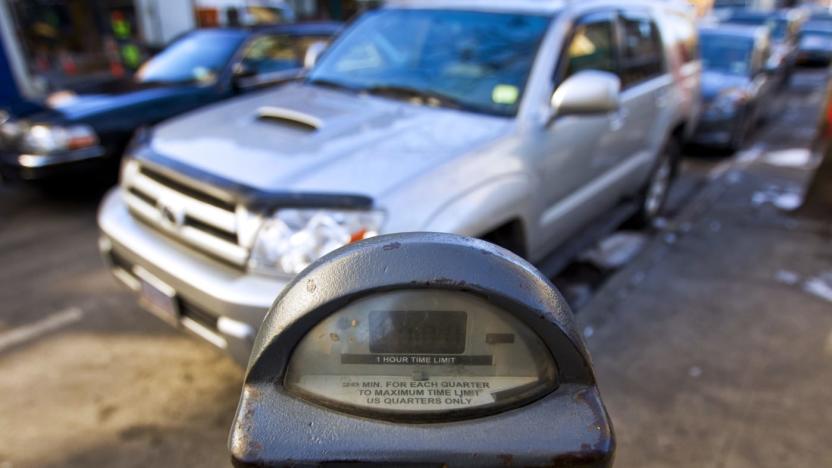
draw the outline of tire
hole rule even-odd
[[[731,142],[724,148],[734,154],[743,148],[749,137],[755,127],[755,123],[751,117],[750,112],[746,111],[740,118],[740,122],[731,137]]]
[[[663,148],[661,154],[646,183],[639,193],[637,200],[639,207],[636,213],[627,224],[634,228],[644,228],[652,226],[655,220],[663,213],[673,181],[677,175],[681,149],[681,144],[677,137],[671,137]]]

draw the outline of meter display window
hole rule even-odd
[[[376,354],[464,354],[467,328],[467,313],[462,311],[391,311],[378,310],[369,312],[370,344],[370,352]]]
[[[551,354],[537,334],[509,313],[475,295],[456,291],[412,290],[377,294],[354,302],[316,325],[300,342],[291,356],[285,382],[288,391],[302,398],[337,409],[362,415],[393,419],[434,421],[486,415],[515,407],[547,394],[556,387],[556,366]]]

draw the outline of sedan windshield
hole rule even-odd
[[[710,71],[745,76],[750,74],[753,48],[753,40],[749,38],[738,36],[705,34],[700,37],[701,53],[704,69]]]
[[[158,83],[173,84],[196,83],[209,84],[214,82],[219,74],[228,63],[245,38],[244,33],[228,30],[215,30],[211,31],[202,31],[190,34],[176,41],[143,65],[137,73],[136,80],[142,83]]]
[[[403,99],[418,104],[449,107],[507,116],[516,113],[541,41],[551,21],[551,17],[519,14],[455,11],[390,9],[367,14],[335,44],[309,76],[308,82]]]
[[[785,19],[772,19],[772,36],[775,41],[782,41],[786,39],[789,31],[789,26],[790,22]]]
[[[771,30],[772,38],[776,41],[782,41],[786,39],[789,27],[789,21],[783,18],[760,16],[762,15],[752,16],[744,16],[739,15],[729,18],[728,23],[755,26],[766,26]]]

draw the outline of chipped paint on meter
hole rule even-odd
[[[291,356],[285,382],[286,388],[297,396],[350,412],[393,418],[429,419],[440,413],[446,419],[449,413],[484,415],[514,407],[544,395],[555,388],[556,366],[551,354],[536,333],[508,312],[470,293],[446,290],[402,290],[372,295],[356,301],[322,321],[303,338]]]

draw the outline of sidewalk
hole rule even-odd
[[[819,163],[819,157],[799,148],[790,148],[789,134],[798,130],[787,124],[768,131],[785,135],[780,146],[764,152],[755,147],[722,168],[716,179],[683,212],[679,220],[632,264],[617,274],[577,317],[594,359],[601,389],[615,426],[618,441],[617,468],[675,467],[832,467],[832,248],[832,210],[793,211],[799,204]],[[814,185],[832,187],[832,175],[824,169],[825,179]],[[815,112],[811,106],[793,112]]]

